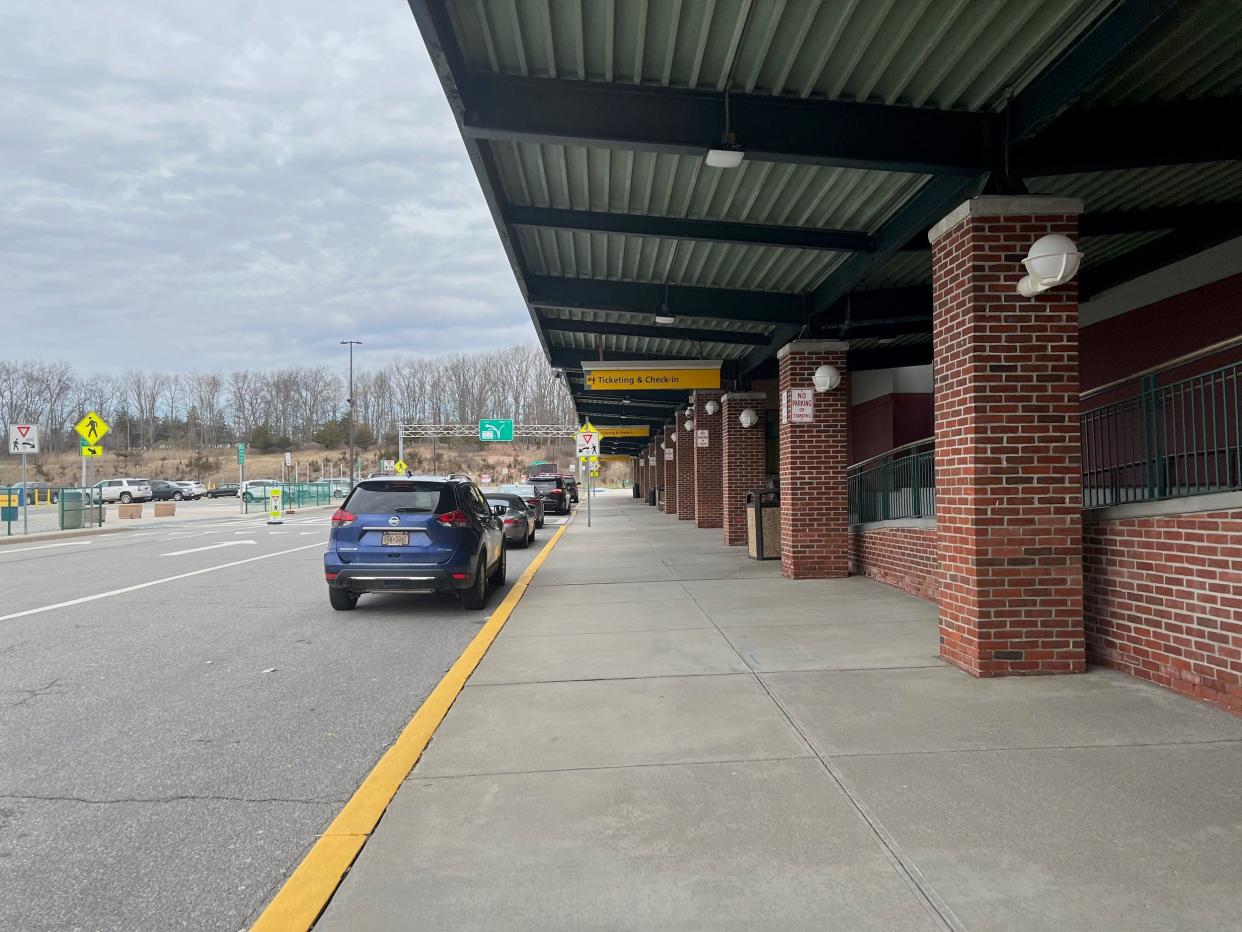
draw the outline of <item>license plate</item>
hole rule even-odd
[[[409,531],[383,531],[381,542],[383,546],[408,546],[409,542]]]

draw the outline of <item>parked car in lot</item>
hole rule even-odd
[[[544,524],[544,513],[543,504],[539,494],[532,484],[508,484],[500,486],[499,493],[510,494],[521,496],[531,510],[534,516],[535,528],[542,528]]]
[[[25,483],[15,483],[11,486],[6,487],[6,491],[16,494],[20,494],[25,490],[24,500],[32,504],[43,502],[57,503],[59,499],[59,489],[44,481],[29,481]]]
[[[422,476],[361,480],[331,517],[331,528],[324,564],[331,606],[338,611],[354,609],[361,594],[373,592],[421,592],[450,591],[459,593],[464,609],[483,609],[490,589],[505,583],[507,561],[502,521],[473,482],[463,478]]]
[[[350,481],[348,477],[338,478],[333,478],[326,477],[316,480],[314,484],[327,485],[330,487],[330,498],[343,498],[349,494],[350,488]]]
[[[281,486],[279,482],[269,479],[258,479],[245,481],[241,486],[240,495],[245,502],[250,503],[256,501],[261,501],[269,496],[271,489]]]
[[[184,498],[191,499],[197,500],[202,498],[207,492],[205,485],[198,481],[184,480],[174,480],[173,483],[181,487],[185,491]]]
[[[147,480],[152,492],[152,499],[156,501],[169,501],[173,500],[180,501],[186,497],[185,490],[178,485],[170,481],[157,479]]]
[[[534,541],[536,532],[534,516],[524,499],[518,495],[501,493],[487,493],[487,501],[502,520],[505,542],[524,548]]]
[[[134,478],[118,478],[105,480],[96,483],[92,490],[94,500],[106,503],[118,503],[127,504],[135,502],[146,502],[153,499],[153,491],[147,480]]]
[[[205,496],[212,499],[222,497],[237,497],[239,490],[239,484],[232,482],[226,482],[206,491]]]
[[[535,476],[530,479],[530,484],[534,486],[538,493],[543,504],[545,513],[569,514],[571,509],[571,500],[565,487],[564,480],[559,476]]]

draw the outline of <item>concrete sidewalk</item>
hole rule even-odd
[[[939,661],[935,606],[863,578],[793,582],[780,578],[778,562],[757,562],[720,544],[720,531],[697,530],[626,496],[600,496],[590,530],[580,513],[465,688],[316,927],[325,930],[458,929],[1237,929],[1242,911],[1242,721],[1118,673],[977,681]]]

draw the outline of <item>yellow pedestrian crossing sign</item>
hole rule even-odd
[[[96,412],[92,410],[81,419],[75,426],[75,430],[88,444],[97,445],[110,430],[110,425]]]
[[[408,469],[408,464],[403,460],[399,460],[393,465],[397,475],[405,475]]]
[[[82,444],[80,447],[81,456],[86,457],[98,457],[103,455],[103,449],[101,445]]]

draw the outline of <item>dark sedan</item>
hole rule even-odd
[[[543,502],[534,486],[530,484],[510,484],[499,487],[499,493],[517,495],[523,499],[534,516],[534,527],[538,529],[544,527],[544,513]]]
[[[487,498],[488,504],[492,506],[496,513],[503,520],[503,528],[506,544],[524,548],[534,541],[536,532],[534,516],[524,499],[520,495],[500,493],[488,493]]]
[[[239,487],[237,483],[227,482],[209,490],[205,493],[208,498],[233,497],[237,496]]]

